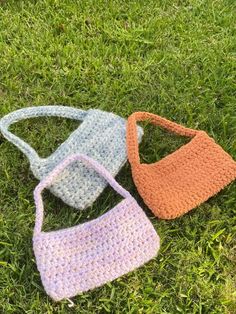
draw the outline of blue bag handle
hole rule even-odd
[[[4,137],[14,144],[16,146],[28,157],[30,161],[35,160],[39,160],[40,158],[35,150],[27,143],[20,138],[9,131],[9,127],[14,123],[18,122],[18,121],[30,118],[46,116],[49,117],[53,116],[58,117],[63,117],[78,120],[84,120],[88,112],[80,109],[64,106],[60,106],[52,105],[50,106],[44,106],[28,107],[21,109],[17,110],[6,115],[0,119],[0,129]]]

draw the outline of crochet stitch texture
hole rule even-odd
[[[126,120],[114,114],[95,109],[91,109],[87,111],[65,106],[40,106],[24,108],[13,112],[3,117],[0,121],[0,129],[4,137],[16,145],[28,158],[30,163],[30,167],[35,177],[41,180],[58,164],[66,157],[72,154],[81,153],[88,155],[100,163],[114,176],[116,175],[127,160],[126,143]],[[79,120],[83,120],[79,127],[72,133],[65,142],[60,145],[53,154],[46,158],[40,158],[34,149],[28,144],[12,133],[8,130],[11,124],[24,119],[44,116],[56,116]],[[98,175],[94,170],[87,168],[79,161],[70,165],[60,174],[60,178],[50,187],[51,192],[69,205],[78,209],[84,209],[92,204],[104,189],[107,185],[105,180]],[[138,137],[140,142],[143,133],[142,129],[138,127]]]
[[[236,162],[211,138],[203,131],[199,131],[184,127],[159,116],[146,112],[135,112],[128,118],[127,135],[127,142],[128,158],[131,165],[133,179],[138,190],[144,201],[157,217],[165,219],[172,219],[184,214],[208,199],[217,193],[236,178]],[[152,124],[160,126],[174,133],[192,138],[190,142],[183,146],[178,150],[159,161],[151,164],[140,163],[137,138],[136,126],[136,122],[146,120],[150,121]]]
[[[66,298],[72,297],[80,293],[100,286],[142,265],[151,259],[157,254],[160,244],[159,238],[151,223],[133,197],[125,189],[121,187],[103,166],[85,155],[72,155],[59,164],[46,178],[39,183],[34,192],[36,208],[36,220],[33,239],[33,247],[36,258],[37,266],[41,276],[42,282],[47,293],[56,301]],[[41,231],[42,228],[44,208],[41,194],[44,188],[50,185],[70,163],[73,163],[78,160],[82,160],[87,166],[91,167],[107,180],[110,184],[124,199],[117,205],[108,212],[96,219],[77,226],[56,231],[45,232]]]

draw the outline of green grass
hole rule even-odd
[[[90,1],[49,0],[39,1],[2,1],[0,3],[0,117],[16,109],[31,105],[54,104],[64,104],[86,109],[92,107],[114,112],[125,117],[137,110],[145,110],[159,114],[190,127],[205,130],[236,159],[235,53],[236,49],[235,15],[235,0],[213,0]],[[143,207],[153,223],[161,238],[161,249],[157,258],[139,269],[102,287],[74,298],[76,306],[70,310],[66,302],[54,303],[44,292],[36,266],[32,249],[32,231],[35,211],[32,194],[37,181],[30,172],[27,160],[15,147],[0,136],[0,313],[8,314],[15,313],[145,313],[149,314],[174,313],[236,313],[236,187],[233,183],[203,205],[180,218],[172,221],[157,220],[145,206],[138,195],[131,178],[130,168],[127,163],[116,179],[131,192]],[[31,120],[16,125],[11,129],[33,145],[43,157],[49,155],[67,136],[77,126],[76,122],[51,118]],[[92,207],[82,214],[66,206],[48,192],[45,198],[47,209],[45,228],[71,225],[97,217],[117,203],[115,192],[108,188]],[[151,162],[161,158],[183,144],[182,140],[147,126],[143,142],[140,146],[141,155],[144,160]]]

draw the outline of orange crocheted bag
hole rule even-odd
[[[180,216],[202,203],[217,193],[236,178],[236,162],[211,138],[203,131],[194,130],[177,124],[159,116],[146,112],[135,112],[128,118],[127,129],[127,144],[128,158],[131,165],[133,179],[139,192],[147,206],[150,208],[157,217],[165,219],[172,219]],[[192,138],[192,140],[181,148],[157,162],[150,164],[141,163],[139,157],[136,122],[146,120],[153,124],[160,126],[176,134]]]

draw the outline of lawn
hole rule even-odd
[[[205,130],[236,160],[236,104],[235,100],[236,4],[234,0],[210,0],[90,1],[49,0],[35,1],[2,1],[0,3],[0,117],[16,109],[32,105],[63,104],[85,109],[94,108],[110,111],[125,117],[137,110],[150,111],[190,127]],[[74,298],[75,307],[69,309],[67,301],[55,303],[44,292],[36,266],[32,248],[32,230],[34,225],[35,211],[32,194],[37,181],[32,175],[26,157],[0,135],[0,313],[6,314],[17,313],[37,314],[48,313],[143,313],[148,314],[175,313],[236,313],[236,186],[233,182],[216,196],[177,220],[168,221],[156,219],[140,199],[132,180],[128,162],[116,178],[137,199],[151,220],[161,238],[161,248],[156,258],[137,270],[104,286]],[[43,156],[48,156],[77,126],[78,122],[55,118],[40,118],[19,123],[13,126],[12,130],[26,140]],[[45,196],[46,210],[45,228],[57,229],[64,226],[71,226],[98,216],[119,202],[115,192],[108,187],[92,207],[81,213],[65,205],[48,192]],[[140,148],[141,158],[147,162],[152,162],[160,159],[183,144],[185,139],[168,134],[159,129],[144,124],[145,134]]]

